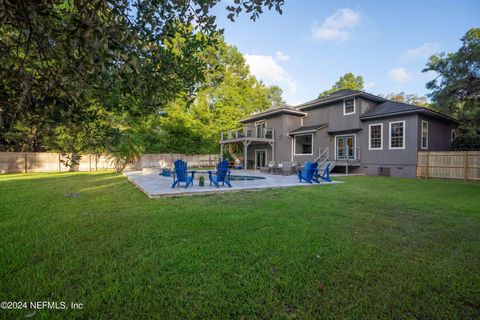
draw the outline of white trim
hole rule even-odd
[[[257,152],[265,152],[265,163],[268,167],[268,149],[255,149],[255,170],[256,170],[258,166],[257,165]]]
[[[389,122],[389,145],[388,145],[390,150],[400,150],[405,149],[406,145],[406,121],[404,120],[400,121],[395,121]],[[403,142],[403,146],[401,147],[392,147],[391,144],[391,130],[392,124],[396,124],[397,123],[402,123],[403,125],[403,138],[402,136]]]
[[[427,121],[423,120],[421,122],[421,149],[428,149],[429,131],[429,123]],[[423,143],[423,137],[424,139],[423,132],[423,128],[424,122],[426,125],[426,130],[427,128],[426,137],[426,145],[424,148]]]
[[[354,98],[349,98],[347,99],[343,99],[343,114],[344,116],[347,115],[355,114],[356,112],[356,99]],[[353,100],[353,112],[346,113],[345,110],[346,107],[345,102],[347,100]]]
[[[314,134],[312,133],[306,133],[308,134],[303,134],[295,135],[293,138],[293,144],[294,156],[302,156],[313,155],[314,139]],[[296,138],[299,136],[308,136],[306,135],[311,135],[312,137],[312,149],[311,147],[312,152],[308,154],[305,153],[299,154],[296,153]]]
[[[334,136],[334,158],[335,160],[339,160],[337,156],[337,137],[345,137],[352,136],[354,137],[354,141],[353,154],[354,155],[353,159],[349,159],[347,154],[347,158],[345,159],[339,159],[342,160],[356,160],[356,151],[357,145],[356,147],[357,139],[356,134],[354,133],[350,134],[348,134],[338,135]]]
[[[451,144],[457,137],[457,130],[455,129],[451,129],[450,136]]]
[[[383,150],[383,123],[376,123],[374,124],[369,124],[368,137],[368,149],[371,150]],[[372,148],[371,145],[371,127],[373,126],[377,126],[379,125],[381,126],[380,135],[380,145],[382,145],[378,148]]]

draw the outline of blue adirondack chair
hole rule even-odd
[[[221,182],[223,186],[224,185],[227,184],[229,188],[230,186],[231,188],[230,177],[229,162],[225,160],[218,163],[216,168],[218,169],[215,171],[208,171],[210,183],[210,187],[213,183],[218,189]]]
[[[331,162],[326,162],[317,170],[315,179],[316,178],[324,181],[331,182],[332,182],[329,175],[330,171]]]
[[[317,179],[318,171],[318,163],[316,162],[305,162],[303,170],[299,169],[297,172],[298,177],[300,182],[303,180],[309,183],[312,183],[312,181],[319,183],[319,180]]]
[[[189,185],[193,185],[195,171],[188,171],[187,163],[185,161],[181,160],[176,160],[174,163],[174,181],[172,185],[172,189],[173,187],[174,189],[177,184],[179,186],[181,182],[185,183],[187,189]]]

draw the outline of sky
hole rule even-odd
[[[268,85],[279,85],[284,91],[284,98],[288,104],[295,105],[316,98],[320,92],[330,88],[342,75],[348,72],[363,76],[365,83],[365,91],[375,94],[385,94],[401,92],[425,95],[429,92],[424,85],[436,76],[433,72],[421,73],[430,55],[442,52],[455,52],[461,45],[460,39],[471,27],[480,27],[480,0],[436,0],[375,1],[371,0],[344,1],[308,0],[285,0],[282,16],[275,11],[263,13],[258,21],[253,22],[244,14],[232,23],[226,17],[225,7],[234,0],[225,0],[215,10],[218,26],[223,28],[226,42],[237,47],[243,54],[252,74]]]

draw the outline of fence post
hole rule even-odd
[[[465,151],[464,168],[464,180],[467,181],[468,179],[468,151]]]
[[[25,151],[24,156],[24,172],[26,173],[28,172],[27,165],[27,154]]]
[[[89,172],[93,171],[90,169],[92,169],[91,166],[92,162],[91,164],[91,154],[89,154]]]
[[[58,157],[58,172],[61,172],[61,155],[59,152]]]
[[[426,155],[426,174],[425,178],[428,179],[429,177],[430,164],[429,163],[429,153],[427,150]]]

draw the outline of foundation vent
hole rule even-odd
[[[389,176],[391,175],[390,171],[390,167],[380,167],[379,170],[379,175],[384,176]]]

